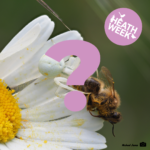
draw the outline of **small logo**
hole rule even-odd
[[[141,142],[140,145],[140,147],[146,147],[146,143],[145,142]]]
[[[126,146],[127,148],[127,146],[134,147],[138,147],[138,144],[122,144],[122,146]]]
[[[125,45],[129,45],[135,42],[139,37],[142,31],[142,23],[140,18],[137,13],[130,9],[126,8],[120,8],[111,12],[106,19],[105,24],[105,32],[108,38],[114,43],[118,45],[125,46]]]

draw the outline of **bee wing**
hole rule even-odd
[[[103,80],[106,86],[112,87],[114,90],[114,81],[112,76],[110,72],[106,67],[102,66],[101,69],[100,73],[101,75],[100,81],[101,80]]]

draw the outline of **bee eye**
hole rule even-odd
[[[114,118],[119,118],[120,116],[121,115],[116,112],[114,112],[113,117]]]
[[[117,112],[115,112],[114,114],[116,117],[117,113]]]

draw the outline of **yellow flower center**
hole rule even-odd
[[[13,96],[12,93],[16,92],[13,90],[8,90],[7,88],[7,84],[3,81],[0,78],[0,143],[4,143],[8,141],[9,140],[13,139],[18,131],[21,125],[21,115],[19,107],[17,101],[18,103],[18,98],[15,97],[17,96]]]

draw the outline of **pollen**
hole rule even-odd
[[[44,73],[45,76],[48,76],[48,73]]]
[[[44,143],[47,143],[47,140],[45,140]]]
[[[13,96],[12,93],[13,93],[16,91],[7,89],[7,84],[3,81],[0,78],[0,143],[4,143],[14,138],[18,131],[18,130],[21,126],[21,115],[20,111],[18,104],[18,98],[15,97],[17,96]]]

